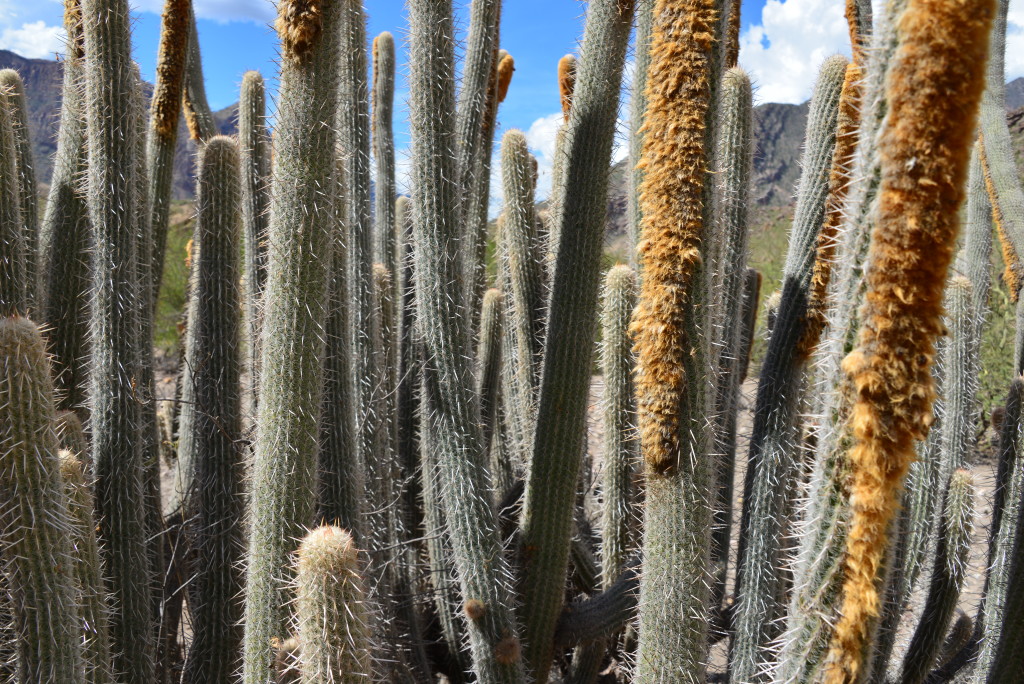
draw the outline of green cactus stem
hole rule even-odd
[[[244,544],[242,492],[243,460],[241,413],[241,269],[240,265],[241,193],[238,145],[233,139],[219,136],[209,139],[200,151],[195,236],[198,258],[192,296],[195,302],[189,333],[194,336],[193,360],[194,416],[191,425],[192,466],[190,494],[186,510],[186,531],[193,565],[190,575],[190,605],[193,639],[186,659],[182,682],[233,682],[240,663],[242,634],[242,565]]]
[[[360,684],[371,680],[370,647],[370,611],[357,548],[351,535],[339,527],[322,526],[310,532],[299,545],[295,567],[295,602],[300,680],[303,684]]]
[[[39,268],[39,237],[38,192],[35,167],[33,159],[31,135],[28,118],[29,114],[24,84],[18,72],[12,69],[2,69],[0,73],[0,91],[6,91],[16,148],[18,191],[20,197],[22,229],[25,260],[26,294],[28,310],[34,311],[40,298],[38,293],[41,286]]]
[[[272,639],[284,639],[288,600],[284,594],[290,555],[296,540],[315,517],[314,492],[323,379],[325,301],[328,293],[328,269],[334,213],[334,198],[322,189],[331,187],[335,177],[335,136],[332,124],[337,107],[339,48],[336,37],[343,8],[337,3],[316,4],[322,12],[312,12],[304,0],[279,2],[277,28],[282,44],[280,97],[277,117],[272,203],[268,237],[268,269],[264,311],[260,384],[255,451],[251,468],[249,518],[251,526],[246,583],[243,677],[244,684],[267,684],[273,668]]]
[[[13,609],[18,648],[18,682],[61,682],[85,684],[81,626],[75,582],[75,562],[71,541],[72,526],[60,472],[52,385],[44,341],[35,325],[28,318],[12,317],[0,321],[0,499],[4,502],[0,516],[0,540],[3,544],[2,571],[7,580],[7,596]]]

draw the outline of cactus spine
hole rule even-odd
[[[351,535],[343,529],[332,526],[322,526],[307,534],[298,548],[295,573],[295,603],[301,684],[359,684],[371,680],[370,657],[370,620],[364,583],[360,575],[359,554]]]
[[[490,499],[479,418],[479,404],[474,400],[471,361],[460,352],[469,348],[468,322],[471,318],[461,274],[458,241],[456,167],[452,142],[454,103],[454,30],[450,0],[411,0],[408,6],[410,21],[410,83],[414,162],[413,166],[416,305],[424,352],[424,435],[445,485],[440,492],[464,601],[477,601],[484,609],[467,620],[473,667],[480,683],[523,682],[523,670],[511,607],[511,590],[505,581],[507,570],[500,545],[496,516]],[[433,474],[425,467],[424,480]]]
[[[553,656],[552,638],[564,599],[563,587],[544,578],[566,575],[573,524],[573,506],[584,450],[587,396],[591,369],[591,354],[581,352],[573,337],[591,340],[596,330],[601,248],[606,210],[607,180],[624,59],[635,7],[633,0],[600,0],[589,7],[566,136],[565,188],[558,190],[558,213],[552,218],[561,239],[554,267],[535,425],[521,524],[523,547],[526,551],[523,570],[523,621],[528,663],[535,679],[546,681]]]
[[[941,332],[942,293],[959,226],[957,212],[962,201],[976,113],[984,83],[981,65],[985,63],[994,4],[989,0],[951,6],[927,0],[911,0],[897,27],[900,43],[887,82],[889,118],[879,141],[882,171],[877,218],[866,272],[867,290],[858,347],[842,362],[853,391],[851,421],[854,443],[848,455],[852,466],[852,515],[848,537],[841,615],[830,645],[826,681],[853,682],[863,666],[864,650],[878,609],[877,576],[888,546],[887,529],[896,508],[896,494],[914,454],[914,441],[923,439],[930,424],[934,391],[930,371],[934,340]],[[920,157],[922,149],[934,150],[927,158]],[[933,146],[935,140],[943,140],[941,151]]]
[[[16,150],[18,190],[20,200],[23,241],[25,258],[26,295],[28,310],[35,310],[38,300],[37,293],[41,285],[38,267],[39,251],[38,194],[28,120],[28,106],[23,82],[18,72],[12,69],[0,70],[0,91],[6,91]]]
[[[236,142],[228,137],[213,137],[200,149],[195,238],[198,249],[195,286],[190,295],[196,302],[189,332],[194,338],[194,416],[192,421],[191,494],[186,511],[190,552],[195,564],[190,574],[193,639],[185,664],[183,682],[232,682],[240,662],[242,634],[241,613],[243,531],[242,524],[242,472],[240,372],[241,307],[239,254],[240,204],[239,152]]]
[[[134,393],[140,361],[138,254],[138,160],[142,142],[134,113],[137,82],[131,63],[128,5],[124,0],[82,0],[86,61],[86,112],[88,147],[88,201],[93,228],[90,336],[91,344],[90,411],[101,549],[108,585],[112,593],[111,648],[114,655],[114,670],[129,680],[154,681],[151,574],[147,557],[143,459],[140,405]]]
[[[308,259],[308,255],[330,255],[334,200],[322,190],[333,186],[335,137],[331,124],[337,107],[339,4],[289,0],[279,4],[276,27],[282,42],[280,101],[277,124],[268,253],[267,294],[265,298],[257,432],[251,476],[249,513],[250,529],[246,590],[243,680],[247,684],[265,684],[271,677],[273,663],[272,638],[284,639],[286,607],[284,585],[294,541],[314,518],[313,490],[318,448],[318,418],[321,407],[324,303],[327,294],[327,258]]]
[[[787,531],[787,500],[798,474],[800,427],[799,416],[805,358],[797,355],[803,330],[819,232],[824,220],[836,135],[840,95],[847,66],[845,57],[831,57],[822,65],[809,113],[796,210],[783,275],[783,292],[759,381],[744,496],[744,509],[737,573],[738,602],[733,621],[735,631],[731,647],[731,673],[741,682],[761,681],[767,674],[765,665],[770,659],[770,645],[775,637],[781,606],[783,574],[783,538]]]
[[[654,0],[639,0],[636,10],[635,53],[634,71],[630,107],[630,145],[629,156],[631,170],[629,176],[627,212],[630,232],[631,258],[635,260],[642,227],[642,218],[639,191],[643,181],[644,171],[639,164],[643,149],[645,133],[643,125],[647,105],[646,82],[650,61],[651,34],[653,27],[653,16]]]
[[[14,317],[0,319],[0,492],[4,503],[0,519],[0,537],[3,543],[3,569],[14,610],[18,649],[18,681],[85,683],[81,630],[73,570],[75,566],[69,533],[71,526],[60,473],[52,384],[44,342],[35,325],[28,318]]]

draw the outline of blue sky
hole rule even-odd
[[[502,45],[516,59],[516,70],[509,93],[500,113],[500,129],[523,128],[541,167],[540,196],[545,194],[555,135],[560,117],[555,71],[558,59],[567,52],[576,52],[582,32],[586,3],[579,0],[505,0],[503,12]],[[801,102],[808,99],[819,64],[832,53],[849,53],[846,24],[843,15],[843,0],[743,0],[740,62],[755,78],[758,102]],[[269,0],[193,0],[197,15],[208,95],[215,110],[235,102],[242,73],[257,68],[272,81],[276,72],[276,40],[270,26],[276,11]],[[51,58],[63,51],[62,0],[0,0],[0,46],[28,57]],[[130,0],[134,18],[134,50],[145,78],[152,82],[163,0]],[[369,0],[369,36],[389,29],[399,40],[398,64],[406,64],[402,41],[406,21],[403,0]],[[1024,0],[1011,0],[1007,66],[1008,79],[1024,75]],[[407,147],[404,79],[400,77],[397,96],[396,125],[399,151]],[[455,0],[461,27],[465,29],[469,0]],[[625,107],[620,125],[620,142],[625,143]],[[624,154],[621,143],[617,155]]]

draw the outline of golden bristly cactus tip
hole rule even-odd
[[[165,137],[174,133],[181,107],[181,101],[187,57],[190,26],[191,0],[167,0],[165,4],[156,69],[158,74],[151,107],[152,114],[151,119],[154,132],[160,136]]]
[[[658,21],[652,36],[651,59],[646,88],[648,103],[643,150],[637,167],[646,171],[639,190],[643,221],[638,251],[643,271],[641,294],[630,328],[637,356],[636,393],[641,448],[647,465],[658,473],[673,470],[680,456],[680,414],[686,382],[683,364],[696,340],[686,340],[686,302],[692,279],[701,266],[700,241],[703,230],[705,180],[707,169],[706,117],[710,103],[711,86],[706,65],[712,60],[719,13],[711,0],[688,0],[684,2],[658,1],[654,13],[682,14],[687,20]]]
[[[576,59],[574,55],[570,54],[566,54],[559,60],[558,67],[558,80],[561,104],[563,115],[566,122],[568,121],[571,108],[573,89],[574,91],[576,76]]]
[[[826,665],[827,684],[851,684],[859,680],[872,626],[879,612],[878,581],[888,546],[887,529],[897,509],[897,496],[905,474],[915,457],[914,442],[925,437],[932,421],[934,340],[943,333],[942,308],[944,287],[959,228],[958,212],[963,196],[978,106],[983,88],[989,31],[996,6],[994,0],[912,0],[896,24],[900,43],[886,85],[889,114],[878,144],[882,170],[878,207],[866,274],[867,288],[858,347],[842,363],[852,391],[851,425],[854,441],[849,457],[852,467],[851,499],[852,517],[847,540],[841,616],[835,628]]]
[[[499,62],[497,69],[497,99],[499,103],[503,102],[506,98],[513,74],[515,70],[515,65],[514,58],[509,54],[504,54]]]
[[[282,56],[300,63],[304,62],[322,33],[322,0],[281,0],[278,5],[278,17],[274,25],[282,42]]]
[[[81,0],[66,0],[64,12],[64,25],[68,30],[69,35],[67,41],[68,48],[67,55],[67,59],[78,60],[84,58],[85,50],[85,45],[84,34],[82,30],[82,19]]]

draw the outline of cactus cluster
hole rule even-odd
[[[888,0],[877,18],[863,0],[847,2],[853,59],[824,59],[811,104],[782,291],[760,306],[761,274],[747,266],[754,115],[751,78],[738,66],[739,0],[591,0],[579,54],[557,64],[563,118],[548,205],[538,207],[537,167],[524,132],[508,130],[499,141],[503,206],[492,229],[487,219],[492,145],[515,62],[501,47],[501,0],[474,0],[461,65],[452,0],[407,0],[411,197],[397,196],[395,181],[395,38],[386,31],[369,43],[362,0],[280,0],[275,26],[282,56],[272,136],[263,75],[243,76],[237,139],[218,135],[206,99],[192,2],[166,0],[153,101],[146,112],[125,0],[65,0],[68,41],[60,132],[47,205],[40,222],[20,77],[0,71],[0,675],[21,682],[457,682],[801,683],[1014,681],[1024,640],[1024,470],[1021,466],[1022,342],[1003,417],[994,499],[984,502],[975,458],[979,356],[996,228],[1014,297],[1023,275],[1024,201],[1002,112],[1007,0]],[[161,492],[152,321],[166,256],[173,146],[182,116],[198,146],[195,216],[172,491]],[[635,258],[601,271],[607,192],[623,78],[634,26],[637,73],[633,79],[628,220]],[[991,507],[985,588],[977,613],[960,612],[977,511]],[[759,365],[750,441],[739,427],[759,308],[770,311],[768,349]],[[588,457],[588,410],[595,361],[603,378],[601,458]],[[958,251],[959,209],[966,199],[966,236]],[[484,263],[492,234],[497,264]]]

